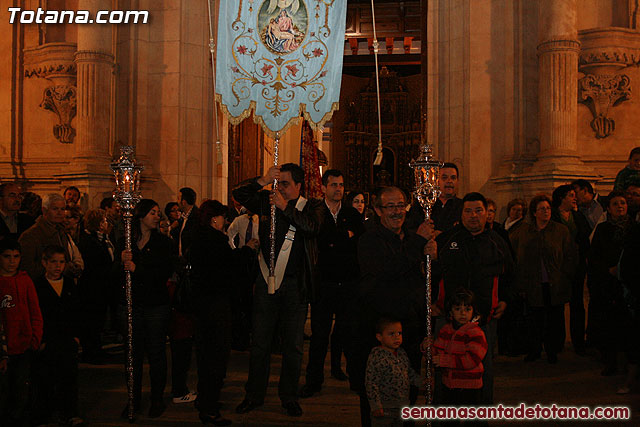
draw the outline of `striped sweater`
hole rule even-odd
[[[477,389],[482,388],[482,377],[484,370],[482,361],[487,351],[487,344],[484,333],[476,322],[470,322],[455,330],[451,323],[447,323],[440,331],[434,345],[434,354],[440,356],[440,366],[443,370],[443,384],[450,389]]]

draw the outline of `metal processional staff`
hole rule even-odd
[[[436,202],[441,192],[438,185],[438,180],[439,170],[442,166],[442,163],[434,158],[432,152],[432,148],[430,144],[423,142],[420,147],[420,154],[408,164],[414,170],[415,186],[414,195],[424,211],[425,221],[430,220],[432,208]],[[426,333],[430,343],[432,340],[432,318],[431,295],[432,288],[431,277],[431,259],[430,255],[426,255],[425,269],[426,281]],[[426,374],[427,380],[425,397],[427,405],[431,405],[433,401],[432,378],[432,350],[430,345],[426,350]]]
[[[131,226],[134,208],[141,198],[140,187],[140,174],[144,168],[140,165],[136,165],[132,146],[122,146],[120,157],[110,165],[115,177],[115,183],[116,187],[113,194],[114,200],[120,205],[124,222],[125,250],[131,250]],[[133,363],[133,318],[132,295],[132,280],[130,271],[125,271],[125,292],[127,311],[127,352],[126,365],[128,396],[128,419],[131,424],[134,419],[134,386]]]

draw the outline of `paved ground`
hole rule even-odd
[[[640,395],[636,389],[635,394],[620,396],[614,393],[625,377],[621,374],[611,377],[601,377],[595,352],[587,357],[579,357],[569,350],[561,354],[557,365],[549,365],[544,359],[526,365],[520,358],[498,357],[496,365],[497,374],[495,387],[496,401],[505,404],[517,405],[521,402],[548,404],[552,403],[583,406],[612,405],[630,406],[634,415],[632,425],[640,425]],[[233,352],[228,376],[223,393],[224,411],[237,425],[256,426],[306,425],[311,426],[355,426],[359,424],[358,401],[355,395],[349,391],[346,383],[328,379],[325,388],[317,397],[301,400],[304,416],[293,420],[282,413],[276,394],[280,357],[274,356],[269,394],[263,407],[248,414],[240,415],[233,413],[233,409],[242,399],[248,361],[248,352]],[[92,425],[100,426],[128,425],[118,418],[126,400],[123,371],[119,364],[96,366],[82,364],[80,371],[80,404],[83,415]],[[192,405],[174,405],[170,403],[164,415],[156,420],[145,417],[148,406],[148,388],[145,382],[145,413],[135,424],[147,426],[194,426],[200,424]],[[190,384],[195,386],[195,377],[192,371]],[[497,422],[491,425],[503,425],[516,423]],[[562,423],[563,427],[579,423]],[[606,424],[621,425],[620,421]],[[553,426],[558,423],[546,423]],[[590,426],[599,424],[591,422]]]

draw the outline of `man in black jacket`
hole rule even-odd
[[[298,382],[301,368],[303,349],[303,333],[309,299],[314,300],[317,290],[317,249],[316,238],[323,218],[323,206],[320,200],[306,200],[300,196],[304,181],[304,171],[292,162],[270,168],[266,175],[234,190],[233,197],[250,211],[256,213],[261,219],[259,230],[260,244],[260,274],[255,285],[253,315],[253,331],[248,381],[245,386],[246,396],[236,409],[237,413],[246,413],[263,404],[268,384],[272,340],[277,324],[281,328],[282,344],[282,367],[279,385],[279,396],[288,416],[302,416],[302,410],[298,403]],[[274,268],[275,280],[269,280],[270,244],[270,205],[276,206],[276,262]],[[274,181],[278,179],[278,191],[262,191],[263,187]]]
[[[24,231],[33,225],[34,221],[29,215],[19,212],[22,198],[18,185],[11,183],[0,184],[0,238],[9,238],[17,240]]]
[[[343,206],[341,202],[344,194],[344,179],[340,170],[330,169],[325,172],[322,178],[322,188],[324,195],[323,220],[318,237],[319,263],[321,282],[318,301],[311,303],[311,327],[312,333],[309,351],[309,360],[307,365],[306,382],[300,393],[300,397],[309,397],[320,390],[324,380],[324,363],[331,333],[331,374],[335,379],[347,380],[341,368],[341,357],[343,346],[350,344],[343,337],[348,326],[346,317],[349,311],[349,307],[355,300],[354,292],[358,276],[356,249],[357,238],[364,230],[364,225],[358,212],[352,206]],[[335,323],[331,332],[334,313]]]
[[[370,408],[365,389],[365,375],[367,360],[371,348],[379,344],[376,338],[375,326],[380,317],[392,317],[401,321],[403,328],[403,345],[414,369],[420,370],[421,353],[419,347],[425,333],[425,283],[421,268],[425,252],[435,257],[436,251],[432,225],[422,222],[415,232],[408,231],[405,225],[407,201],[403,192],[398,187],[383,187],[378,193],[374,207],[380,219],[379,224],[375,224],[362,235],[358,242],[358,256],[360,275],[358,302],[352,309],[357,312],[358,323],[353,335],[353,354],[349,374],[351,386],[360,396],[361,421],[363,426],[370,425]],[[417,397],[417,389],[412,392],[412,401]]]
[[[178,255],[181,257],[185,257],[194,238],[193,234],[196,228],[198,220],[198,209],[196,205],[196,193],[192,188],[184,187],[179,190],[178,202],[182,213],[182,217],[180,220],[179,226],[171,231],[172,236],[178,247]]]
[[[434,314],[445,316],[444,309],[446,298],[451,295],[460,287],[470,289],[475,295],[474,313],[480,315],[480,324],[485,334],[489,350],[482,362],[484,366],[482,398],[482,404],[493,404],[493,385],[492,350],[497,338],[497,320],[503,315],[511,293],[514,264],[509,246],[495,231],[486,228],[487,200],[479,193],[468,193],[463,199],[463,207],[461,217],[461,223],[437,237],[438,257],[433,267],[433,283],[437,285],[437,301],[434,308]]]

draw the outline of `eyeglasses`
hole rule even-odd
[[[388,205],[380,206],[380,208],[390,210],[403,210],[407,207],[406,206],[405,204],[398,204],[396,205],[390,204]]]
[[[540,212],[547,211],[551,211],[552,209],[553,208],[546,206],[548,207],[539,207],[535,210]]]

